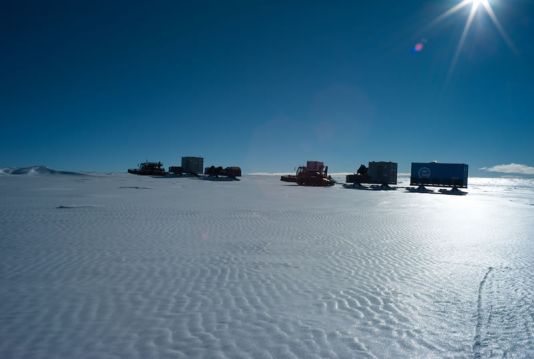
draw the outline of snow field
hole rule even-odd
[[[509,181],[473,179],[468,196],[425,195],[393,191],[362,191],[340,188],[303,188],[279,181],[275,176],[246,176],[239,182],[213,182],[187,178],[153,178],[119,174],[79,176],[53,173],[28,176],[0,176],[0,321],[0,358],[258,358],[511,357],[526,358],[534,356],[533,228],[534,185]]]

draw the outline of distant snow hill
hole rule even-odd
[[[83,176],[84,174],[76,172],[64,171],[55,170],[48,168],[45,166],[29,166],[31,167],[13,168],[0,168],[0,174],[7,175],[76,175]]]

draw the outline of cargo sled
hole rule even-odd
[[[172,175],[182,175],[183,173],[183,168],[180,166],[170,166],[168,172]]]
[[[368,167],[362,164],[356,172],[357,173],[347,175],[346,180],[347,184],[343,187],[350,188],[368,189],[381,190],[392,190],[396,188],[390,187],[390,185],[397,185],[397,163],[393,162],[384,162],[382,161],[378,162],[373,161],[368,163]],[[372,185],[369,187],[363,186],[363,184],[367,184]]]
[[[216,166],[205,167],[204,173],[205,175],[214,179],[221,177],[225,177],[232,180],[240,180],[236,177],[241,177],[242,172],[240,167],[234,166],[223,168],[222,166],[214,167]]]
[[[203,173],[203,157],[196,157],[188,156],[181,158],[181,166],[170,166],[168,172],[169,175],[173,176],[177,176],[188,175],[197,176],[197,177]]]
[[[426,186],[435,187],[450,187],[450,189],[441,188],[438,193],[453,195],[464,195],[468,192],[461,191],[460,188],[468,188],[468,164],[443,163],[431,162],[429,163],[412,163],[411,168],[410,185],[419,187],[414,188],[410,187],[406,189],[410,192],[429,193],[433,193],[434,191],[426,188]]]

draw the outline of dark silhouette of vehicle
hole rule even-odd
[[[227,177],[233,179],[237,179],[237,177],[241,177],[242,173],[241,168],[236,166],[233,166],[224,168],[221,166],[209,166],[211,167],[206,167],[204,171],[204,174],[210,177],[217,177],[222,176]]]
[[[162,163],[160,162],[143,162],[138,165],[138,168],[134,169],[128,169],[128,173],[137,175],[156,176],[162,176],[166,175],[165,168],[164,168]]]
[[[173,175],[182,175],[183,173],[183,168],[180,166],[170,166],[168,172]]]

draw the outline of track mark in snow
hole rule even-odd
[[[489,275],[490,275],[494,268],[493,267],[489,267],[479,285],[477,303],[477,321],[475,330],[475,334],[473,348],[474,358],[481,358],[480,347],[481,349],[481,331],[483,323],[483,291],[487,280]],[[491,312],[490,317],[491,319]]]
[[[502,357],[534,358],[534,343],[532,335],[534,331],[534,292],[529,267],[518,268],[504,267],[488,267],[479,286],[476,315],[477,314],[475,333],[472,349],[473,358]]]

